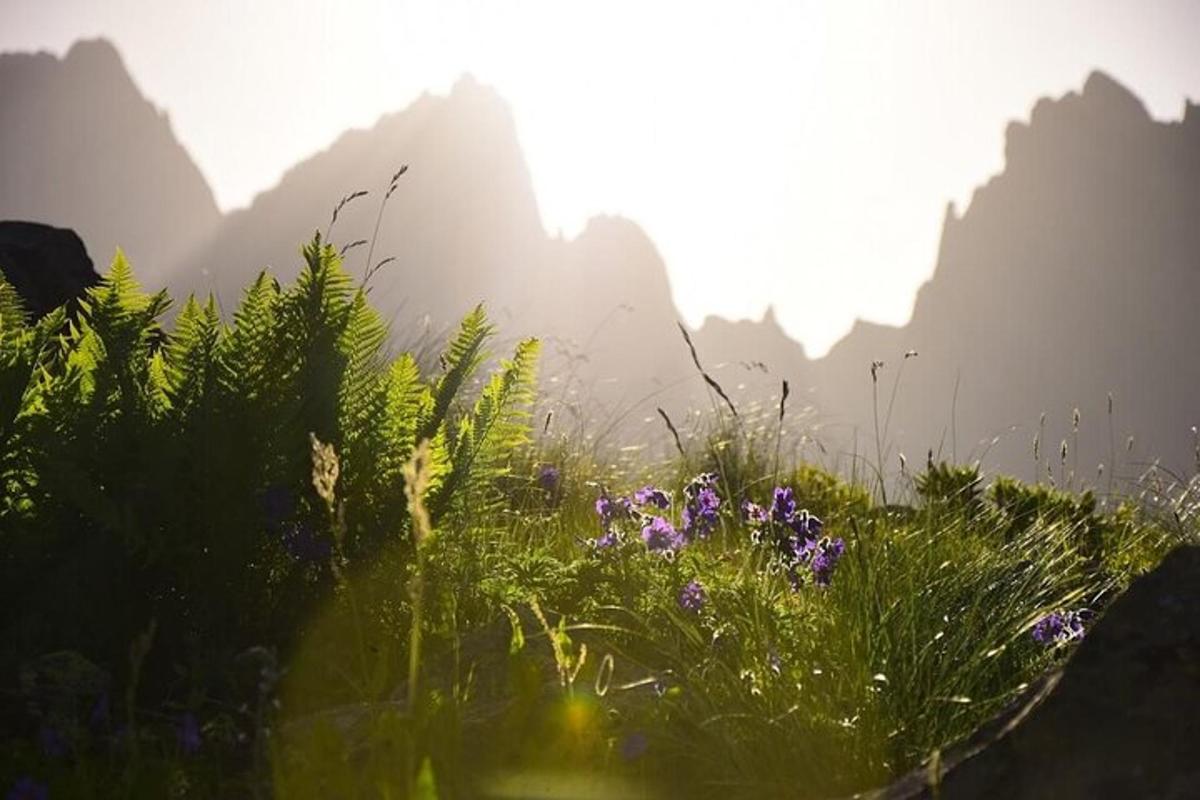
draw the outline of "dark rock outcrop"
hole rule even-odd
[[[1062,671],[1048,676],[1014,708],[967,743],[946,753],[940,771],[926,766],[887,789],[869,796],[874,800],[922,800],[928,799],[1015,800],[1043,798],[1090,800],[1137,798],[1172,800],[1200,797],[1200,546],[1175,549],[1157,569],[1135,581],[1094,626]],[[933,773],[941,773],[937,795],[929,786]]]
[[[47,53],[0,54],[0,219],[23,219],[72,228],[86,241],[102,272],[120,246],[147,285],[158,287],[163,283],[168,267],[181,261],[221,218],[209,186],[173,132],[167,116],[141,94],[114,46],[105,40],[77,41],[61,59]]]
[[[100,279],[82,241],[74,231],[31,222],[0,221],[0,271],[22,298],[31,314],[38,317],[82,296],[86,289],[97,284]]]

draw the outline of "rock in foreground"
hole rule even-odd
[[[1200,798],[1200,547],[1180,547],[1154,571],[1138,579],[1105,613],[1061,672],[1049,676],[1010,711],[964,745],[945,754],[939,789],[930,788],[931,768],[919,769],[872,797],[876,800],[915,800],[919,798],[1057,798],[1061,800],[1116,798]]]

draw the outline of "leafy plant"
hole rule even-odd
[[[969,516],[979,512],[982,492],[980,485],[982,479],[977,465],[955,465],[944,462],[934,463],[930,461],[925,472],[915,478],[915,489],[927,509],[938,511],[954,510],[964,512]]]
[[[412,557],[403,468],[420,440],[429,439],[426,492],[433,521],[460,512],[468,498],[495,498],[493,484],[527,436],[527,405],[532,399],[538,343],[529,339],[474,391],[492,331],[481,306],[468,314],[444,357],[445,372],[431,380],[422,376],[412,355],[387,356],[388,329],[342,268],[339,256],[318,234],[301,250],[305,268],[288,288],[264,272],[251,284],[231,321],[222,320],[213,301],[186,300],[172,327],[165,324],[170,298],[142,291],[122,254],[70,318],[63,309],[34,324],[22,313],[16,293],[0,279],[0,474],[5,488],[0,520],[4,545],[0,593],[5,605],[0,666],[11,671],[21,659],[61,647],[75,648],[102,663],[119,664],[126,645],[154,619],[159,632],[143,676],[149,698],[170,696],[177,674],[186,674],[201,688],[219,683],[221,664],[246,648],[267,643],[287,648],[308,612],[333,590],[336,569],[370,562],[385,545],[401,541]],[[310,435],[329,445],[338,455],[336,527],[310,479]]]

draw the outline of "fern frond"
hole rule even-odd
[[[383,407],[377,407],[373,395],[380,394],[383,389],[383,348],[388,333],[387,326],[367,302],[365,293],[359,290],[354,297],[346,318],[346,323],[341,333],[339,347],[347,357],[346,369],[341,386],[340,409],[342,418],[350,428],[357,427],[381,411]]]
[[[220,347],[221,325],[214,299],[210,296],[203,307],[190,295],[176,320],[175,329],[168,341],[165,364],[168,381],[167,392],[177,410],[182,413],[201,403],[216,381],[218,352]]]
[[[421,380],[419,367],[411,354],[405,353],[390,366],[387,381],[387,405],[384,418],[393,452],[400,461],[406,459],[417,443],[417,428],[422,407],[432,402],[432,391]]]
[[[142,392],[145,411],[151,419],[159,419],[172,407],[171,396],[172,382],[169,374],[170,370],[162,350],[156,350],[150,357],[146,366],[145,380],[142,384]]]
[[[228,395],[252,398],[262,383],[261,378],[267,367],[274,344],[274,332],[277,321],[277,309],[281,296],[281,290],[277,281],[265,271],[261,271],[246,292],[234,315],[233,324],[221,341],[219,352],[219,382]]]
[[[451,498],[460,488],[491,479],[502,472],[514,450],[528,441],[530,410],[536,389],[536,368],[540,345],[536,339],[528,339],[519,343],[512,359],[503,361],[499,370],[493,374],[477,400],[470,416],[462,421],[450,446],[450,470],[431,507],[436,515],[445,511]]]
[[[431,438],[445,420],[452,402],[466,385],[485,358],[484,346],[495,330],[488,321],[483,306],[478,304],[463,320],[458,331],[443,357],[445,372],[435,386],[431,404],[424,411],[418,432],[418,439]]]
[[[0,341],[17,334],[28,326],[30,319],[30,315],[22,299],[16,290],[6,279],[2,272],[0,272]]]
[[[340,338],[339,347],[346,359],[339,389],[337,416],[341,434],[345,485],[352,491],[360,491],[368,501],[375,499],[375,487],[381,486],[385,478],[380,472],[380,463],[391,448],[384,423],[388,405],[388,374],[384,366],[383,348],[388,329],[379,316],[367,303],[365,293],[360,290],[353,297]]]

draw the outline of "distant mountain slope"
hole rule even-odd
[[[61,59],[46,53],[0,55],[0,218],[43,222],[76,230],[101,268],[106,267],[119,244],[150,282],[161,276],[216,225],[220,216],[208,185],[171,130],[168,119],[138,92],[114,47],[106,41],[80,41]]]
[[[888,438],[895,444],[888,468],[898,467],[897,449],[918,467],[929,449],[962,459],[987,454],[985,464],[1028,477],[1034,475],[1033,443],[1043,411],[1048,415],[1039,446],[1043,478],[1048,460],[1059,479],[1061,442],[1068,441],[1067,471],[1077,465],[1079,476],[1093,482],[1102,462],[1128,476],[1157,456],[1174,469],[1191,469],[1195,458],[1192,426],[1200,423],[1200,361],[1194,354],[1200,284],[1200,107],[1189,103],[1181,122],[1156,123],[1133,93],[1098,71],[1088,78],[1081,92],[1036,103],[1029,121],[1008,126],[1005,170],[976,192],[964,214],[948,208],[935,275],[919,292],[910,323],[899,328],[861,322],[822,359],[807,363],[800,348],[779,335],[773,345],[752,328],[760,358],[801,375],[832,439],[846,448],[851,427],[859,429],[859,451],[875,459],[870,362],[881,359],[880,396],[882,417],[901,363],[904,368]],[[1072,418],[1077,407],[1081,415],[1077,454]],[[1110,438],[1107,393],[1113,393],[1113,432]],[[726,349],[740,346],[723,332]],[[1129,434],[1135,436],[1133,451],[1125,452]],[[920,353],[915,359],[903,359],[909,349]]]
[[[535,333],[547,341],[547,389],[562,426],[591,399],[589,430],[644,441],[643,425],[660,434],[656,405],[678,418],[710,405],[680,336],[665,267],[652,242],[633,222],[598,217],[573,241],[546,236],[510,111],[496,92],[466,77],[446,97],[425,96],[367,130],[351,131],[297,166],[245,209],[220,218],[202,179],[160,115],[138,94],[110,45],[83,42],[60,61],[45,55],[0,57],[0,214],[76,226],[99,262],[119,241],[149,284],[168,282],[174,291],[215,291],[228,312],[242,289],[263,266],[289,278],[297,268],[297,247],[318,228],[324,230],[337,199],[357,189],[371,192],[343,209],[331,237],[339,245],[371,237],[383,189],[401,163],[411,166],[386,208],[372,260],[396,256],[372,282],[372,297],[403,340],[451,326],[472,304],[485,299],[506,338]],[[1192,355],[1195,307],[1200,294],[1200,109],[1190,103],[1180,123],[1156,123],[1127,89],[1095,72],[1080,92],[1037,103],[1028,122],[1009,125],[1005,170],[976,192],[964,214],[948,209],[935,275],[919,292],[910,323],[896,328],[860,322],[824,359],[810,360],[769,315],[758,323],[708,319],[693,335],[702,361],[740,403],[775,402],[782,378],[792,385],[791,413],[819,423],[817,433],[833,456],[855,449],[874,458],[870,363],[880,359],[881,416],[902,363],[903,374],[888,432],[890,469],[901,451],[915,469],[929,450],[962,459],[985,454],[987,466],[1032,476],[1032,441],[1043,411],[1039,472],[1051,461],[1058,477],[1059,444],[1068,439],[1067,466],[1092,479],[1101,461],[1128,475],[1153,454],[1178,469],[1193,463],[1191,425],[1200,424],[1200,361]],[[348,268],[360,275],[366,265],[366,245],[347,253]],[[1071,419],[1076,407],[1081,413],[1078,454]],[[1107,393],[1115,398],[1112,435],[1107,415]]]
[[[375,283],[374,300],[391,311],[407,301],[410,313],[431,314],[439,323],[456,319],[480,299],[507,300],[518,286],[525,292],[544,267],[546,244],[532,187],[507,107],[493,92],[466,78],[445,98],[424,95],[404,111],[383,116],[372,129],[347,131],[325,150],[292,167],[276,186],[259,194],[248,208],[228,215],[200,250],[176,269],[174,283],[216,290],[228,306],[258,270],[269,265],[276,274],[290,278],[298,267],[298,247],[318,228],[325,231],[338,198],[357,190],[370,192],[342,210],[330,238],[339,245],[371,237],[379,205],[391,175],[404,163],[412,166],[389,201],[373,260],[392,255],[398,261],[384,268]],[[348,265],[362,275],[368,248],[362,245],[347,254]]]
[[[403,111],[384,116],[371,129],[349,131],[324,150],[292,168],[275,187],[258,195],[248,208],[228,215],[196,252],[173,272],[170,282],[176,290],[215,292],[228,311],[257,272],[267,265],[279,276],[291,277],[298,268],[297,247],[317,229],[326,230],[338,199],[361,189],[370,193],[343,207],[330,238],[338,246],[370,239],[389,178],[404,163],[410,167],[387,204],[371,262],[395,256],[371,281],[372,300],[403,338],[418,335],[423,320],[435,333],[455,324],[472,305],[484,300],[505,336],[537,335],[547,339],[547,371],[573,374],[573,394],[561,397],[568,404],[587,396],[601,402],[603,417],[628,410],[629,401],[686,372],[685,350],[673,323],[677,316],[663,262],[647,236],[632,222],[608,217],[594,218],[579,237],[570,241],[551,239],[545,233],[511,113],[503,100],[491,89],[468,77],[460,80],[446,97],[423,96]],[[347,267],[360,277],[365,272],[369,245],[360,245],[346,252]]]

